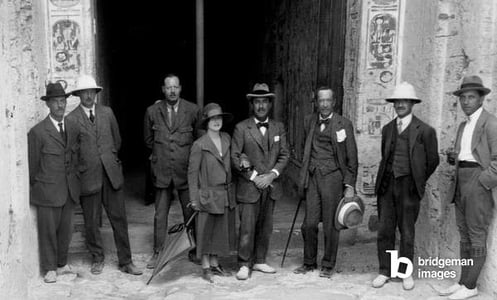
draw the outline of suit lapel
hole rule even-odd
[[[270,152],[274,143],[275,145],[275,137],[278,133],[276,126],[276,124],[273,120],[269,120],[269,127],[267,131],[268,136],[269,140],[268,139],[269,146],[269,150]]]
[[[337,145],[337,139],[336,132],[338,128],[341,128],[341,120],[339,120],[339,117],[337,113],[333,113],[333,115],[330,122],[330,128],[329,128],[331,136],[332,144],[334,151],[338,156]]]
[[[186,101],[187,100],[179,99],[178,106],[178,110],[176,113],[173,124],[172,125],[171,132],[172,132],[176,131],[179,126],[180,120],[183,120],[184,116],[186,112],[186,108],[183,102],[184,101]],[[167,112],[166,110],[166,114],[167,116]]]
[[[60,144],[62,148],[65,148],[65,143],[62,138],[60,133],[59,133],[50,119],[50,118],[48,115],[47,118],[45,120],[45,127],[48,132],[49,135]]]
[[[391,149],[391,144],[394,137],[395,131],[395,130],[396,118],[388,124],[387,125],[386,134],[384,154],[384,157],[388,157],[390,153]]]
[[[86,131],[90,133],[92,135],[96,137],[96,130],[94,130],[94,124],[92,124],[81,105],[79,105],[77,109],[79,109],[79,115],[78,119],[79,123],[84,127],[82,128],[86,128]],[[95,123],[97,122],[96,119],[97,120],[99,113],[98,113],[95,111]],[[96,111],[96,106],[95,104],[95,109]]]
[[[481,114],[476,123],[472,138],[471,144],[471,148],[472,152],[475,150],[481,138],[484,131],[484,126],[486,121],[488,117],[488,114],[484,109]]]
[[[411,122],[407,129],[409,130],[408,135],[409,133],[409,154],[412,154],[414,147],[415,142],[418,134],[420,123],[417,118],[413,115]]]
[[[249,131],[252,136],[262,150],[265,151],[264,148],[262,139],[263,137],[260,131],[257,127],[254,119],[252,118],[251,118],[248,125]]]
[[[166,100],[162,100],[159,106],[159,111],[163,119],[165,124],[168,128],[171,132],[172,131],[172,127],[169,126],[168,120],[168,116]]]
[[[466,125],[467,122],[466,121],[461,123],[458,129],[456,138],[455,149],[456,153],[459,154],[460,152],[461,146],[461,142],[462,134]]]
[[[205,135],[204,149],[211,153],[220,163],[223,163],[223,161],[220,155],[218,150],[213,141],[208,134]],[[222,137],[221,140],[221,145],[222,149],[221,149],[224,153],[224,145]]]

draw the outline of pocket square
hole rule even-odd
[[[337,137],[337,141],[339,142],[343,142],[346,138],[346,133],[344,129],[342,129],[336,132]]]
[[[280,136],[274,136],[274,142],[276,142],[280,141]]]

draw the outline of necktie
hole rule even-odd
[[[174,107],[168,107],[168,125],[170,128],[173,127],[175,119],[175,114]]]
[[[399,135],[402,131],[402,120],[399,119],[397,126],[398,131]]]
[[[325,119],[320,119],[318,122],[318,123],[320,126],[320,131],[322,132],[326,127],[329,123],[330,118],[329,120],[329,118]]]
[[[63,127],[63,123],[61,122],[58,123],[59,128],[59,132],[64,142],[66,141],[66,137],[65,132]]]
[[[268,128],[268,122],[260,122],[256,124],[257,127],[261,132],[264,137],[266,131]]]
[[[91,109],[89,111],[89,118],[92,123],[94,123],[95,119],[95,117]]]

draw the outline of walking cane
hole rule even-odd
[[[281,263],[281,267],[283,267],[285,259],[289,245],[291,238],[298,213],[302,202],[304,198],[305,197],[300,197],[295,214],[293,220],[290,230],[286,245],[283,255]]]

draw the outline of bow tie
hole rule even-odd
[[[330,120],[330,118],[326,118],[328,119],[320,119],[318,122],[319,125],[326,124],[324,125],[328,125]]]
[[[265,127],[267,129],[269,125],[268,126],[268,122],[260,122],[256,124],[257,128],[260,129],[261,127]]]

